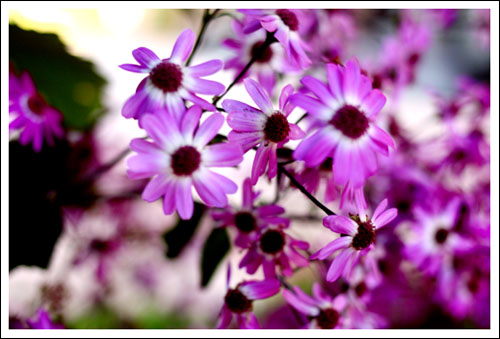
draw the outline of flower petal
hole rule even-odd
[[[234,112],[230,112],[227,117],[227,122],[230,127],[234,130],[238,132],[254,132],[263,130],[267,120],[267,116],[261,112],[256,113]]]
[[[173,48],[171,55],[170,60],[175,63],[180,64],[186,61],[190,54],[192,50],[194,44],[195,38],[195,34],[189,29],[185,29],[179,36],[176,41]]]
[[[357,224],[352,220],[345,216],[333,215],[323,218],[323,225],[328,228],[335,232],[340,234],[344,234],[354,236],[357,232]]]
[[[131,72],[140,73],[147,73],[151,70],[149,68],[141,65],[129,64],[123,64],[118,66],[123,69]]]
[[[153,52],[147,48],[143,47],[141,47],[136,49],[132,52],[133,56],[137,61],[141,65],[147,67],[150,71],[159,61],[160,63],[160,58]]]
[[[301,300],[294,294],[290,291],[285,289],[281,292],[284,298],[287,302],[289,304],[297,310],[302,313],[313,317],[319,315],[320,311],[318,307],[309,304],[304,302]]]
[[[273,113],[274,109],[270,100],[265,90],[255,81],[249,78],[244,80],[244,85],[247,91],[257,106],[265,113],[269,115]]]
[[[333,282],[337,280],[341,275],[344,270],[345,267],[352,255],[354,250],[351,247],[344,249],[333,261],[327,273],[326,281]]]
[[[223,93],[225,89],[224,85],[218,82],[199,78],[192,78],[190,79],[186,79],[183,84],[187,89],[195,93],[211,95],[219,95]]]
[[[335,147],[335,140],[331,133],[329,133],[328,129],[325,128],[318,131],[311,136],[305,139],[300,143],[296,149],[293,154],[294,159],[299,160],[305,161],[308,167],[314,167],[322,163],[327,157],[331,155]]]
[[[262,112],[256,108],[255,108],[244,103],[236,100],[229,99],[225,99],[222,103],[222,106],[227,113],[237,112],[254,113],[261,114],[264,112]]]
[[[267,165],[269,157],[269,152],[271,151],[271,147],[267,147],[263,144],[261,144],[258,149],[256,153],[252,167],[252,172],[251,177],[252,183],[254,186],[257,182],[259,177],[265,172]]]
[[[235,166],[243,161],[243,154],[240,147],[236,145],[228,143],[221,143],[219,144],[211,145],[206,147],[203,151],[202,156],[202,161],[205,166],[210,167],[222,167]]]
[[[279,281],[274,279],[269,279],[262,281],[249,281],[241,283],[238,288],[249,300],[265,299],[277,294],[280,290],[281,285]]]
[[[352,241],[352,237],[347,236],[345,237],[341,237],[336,239],[328,244],[320,250],[312,255],[311,254],[310,260],[324,260],[336,251],[349,246],[350,245]]]
[[[181,122],[180,128],[182,135],[192,137],[200,121],[202,110],[200,106],[196,105],[190,107],[183,116]]]
[[[223,61],[216,59],[214,59],[195,66],[191,66],[186,68],[186,73],[193,77],[198,77],[207,76],[215,73],[222,69],[223,65]]]
[[[336,101],[329,90],[326,85],[317,79],[311,76],[304,76],[300,81],[304,86],[308,88],[311,92],[315,94],[320,101],[329,107],[336,107],[337,105]]]
[[[300,93],[296,93],[290,97],[290,101],[295,105],[304,109],[308,113],[317,119],[321,120],[326,121],[330,120],[333,114],[333,110],[318,100],[312,97]]]
[[[377,229],[378,229],[384,226],[397,217],[398,211],[396,208],[391,208],[383,213],[377,218],[373,220],[374,224],[375,224]]]
[[[386,98],[379,89],[375,89],[366,96],[361,103],[360,108],[368,117],[372,118],[382,109],[386,102]]]
[[[203,122],[200,126],[196,132],[194,142],[197,146],[202,147],[208,144],[216,135],[222,126],[224,122],[224,118],[222,114],[218,113],[214,113]]]

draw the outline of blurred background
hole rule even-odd
[[[136,121],[123,118],[121,112],[122,105],[134,92],[142,76],[124,71],[117,65],[134,62],[131,51],[139,47],[151,48],[161,59],[169,56],[177,36],[187,27],[198,33],[204,9],[159,9],[119,8],[86,9],[24,8],[20,5],[9,11],[9,68],[17,72],[29,70],[36,85],[52,105],[62,112],[69,137],[38,153],[19,144],[15,133],[11,134],[9,150],[10,215],[9,226],[10,311],[11,327],[20,319],[32,317],[40,305],[44,305],[67,328],[210,328],[214,326],[226,291],[225,280],[227,265],[232,265],[234,283],[249,277],[236,268],[243,254],[236,248],[229,249],[227,236],[216,240],[228,247],[228,253],[216,253],[207,240],[213,229],[213,222],[202,204],[197,205],[193,220],[180,222],[176,215],[164,216],[160,200],[150,204],[139,198],[146,181],[130,181],[126,175],[125,156],[108,170],[107,165],[128,148],[131,138],[145,136]],[[440,110],[438,97],[451,100],[459,89],[457,80],[464,75],[488,86],[490,80],[489,17],[477,10],[455,10],[447,17],[414,9],[410,15],[433,22],[431,43],[419,62],[414,81],[399,94],[397,102],[390,98],[386,109],[394,111],[400,125],[414,141],[424,143],[444,133],[445,125],[437,122],[436,112]],[[356,56],[368,70],[384,61],[383,46],[385,39],[396,33],[401,15],[399,10],[343,10],[354,30],[346,29],[345,49],[341,60]],[[414,311],[401,316],[389,316],[389,328],[443,328],[488,327],[490,322],[467,318],[458,321],[438,306],[421,303],[425,292],[413,290],[405,299]],[[309,241],[313,250],[321,247],[330,233],[321,226],[322,215],[296,191],[288,191],[280,202],[289,216],[308,215],[310,220],[293,220],[290,235]],[[234,10],[222,10],[227,14],[210,23],[202,44],[193,61],[194,65],[215,58],[229,60],[235,53],[221,45],[223,39],[234,37],[231,21],[242,16]],[[293,326],[286,317],[292,317],[281,295],[255,304],[256,314],[265,326]],[[239,185],[249,176],[253,157],[250,151],[239,168],[221,170]],[[293,275],[292,282],[308,289],[318,274],[311,268],[306,268]],[[260,201],[269,202],[274,199],[275,184],[260,179],[257,189],[262,191]],[[226,97],[252,103],[243,87],[239,84]],[[234,78],[234,70],[224,70],[211,77],[227,86]],[[278,87],[290,81],[298,88],[300,77],[291,73],[281,78]],[[240,190],[229,199],[236,207],[242,202]],[[474,174],[489,182],[489,171],[483,170]],[[489,117],[483,124],[488,135]],[[304,111],[296,110],[294,116],[300,117]],[[230,130],[226,124],[221,132],[225,134]]]

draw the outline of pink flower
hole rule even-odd
[[[227,119],[228,124],[233,129],[228,136],[229,141],[233,142],[242,146],[244,152],[260,144],[256,154],[252,169],[251,181],[254,186],[257,182],[259,177],[264,174],[267,167],[267,174],[270,180],[277,175],[277,157],[276,150],[290,140],[295,140],[303,138],[306,134],[296,125],[288,122],[287,118],[295,107],[289,100],[289,97],[293,91],[293,87],[289,85],[283,88],[279,100],[279,110],[274,109],[270,99],[264,89],[255,81],[251,79],[245,79],[244,84],[249,94],[260,109],[258,109],[238,101],[227,99],[223,101],[222,106],[229,113]]]
[[[290,101],[294,104],[305,109],[320,127],[315,133],[303,140],[295,150],[293,155],[295,159],[305,161],[308,167],[319,166],[328,156],[333,158],[333,169],[335,183],[344,187],[343,200],[346,195],[354,196],[359,201],[364,201],[362,189],[366,179],[378,170],[376,152],[388,156],[391,148],[395,148],[394,142],[390,135],[375,124],[376,116],[386,102],[385,96],[378,90],[372,90],[370,79],[362,74],[357,59],[348,61],[345,67],[334,64],[327,64],[328,86],[311,76],[305,76],[300,82],[318,98],[298,93],[290,97]]]
[[[224,304],[220,313],[220,318],[217,328],[221,329],[226,328],[230,325],[234,315],[235,316],[240,329],[256,329],[260,328],[258,321],[255,315],[252,311],[253,305],[253,301],[255,300],[268,298],[278,293],[280,289],[280,282],[275,279],[268,279],[261,281],[247,281],[240,283],[233,289],[229,289],[230,275],[230,269],[228,269],[227,280],[227,292],[224,299]]]
[[[238,235],[235,240],[235,244],[243,248],[247,248],[258,233],[259,229],[269,224],[278,224],[282,223],[288,226],[290,222],[288,219],[278,216],[286,211],[281,206],[275,205],[265,205],[254,208],[254,201],[259,194],[252,191],[252,184],[248,177],[243,184],[242,191],[243,199],[242,208],[238,210],[228,209],[221,211],[212,211],[212,218],[218,222],[220,226],[234,226],[238,231]]]
[[[13,115],[14,119],[9,123],[9,130],[21,130],[19,142],[23,145],[32,144],[34,151],[38,152],[42,149],[43,139],[50,146],[54,145],[54,137],[61,138],[64,133],[61,125],[62,115],[57,109],[48,105],[44,98],[39,94],[31,77],[28,72],[23,72],[19,78],[13,73],[9,73],[9,113]]]
[[[271,279],[277,276],[276,272],[277,267],[285,277],[293,274],[291,263],[298,267],[304,267],[308,265],[308,260],[299,253],[296,249],[307,250],[310,245],[304,241],[297,240],[284,232],[285,224],[269,225],[260,229],[258,235],[249,248],[246,254],[241,261],[239,265],[240,268],[246,267],[247,272],[253,275],[262,264],[265,277]]]
[[[136,92],[123,106],[122,113],[124,117],[138,119],[145,114],[157,111],[160,108],[165,108],[179,122],[186,109],[184,100],[190,101],[209,111],[215,111],[215,107],[205,100],[199,97],[194,93],[213,95],[218,95],[224,92],[225,87],[220,83],[203,79],[202,77],[214,74],[222,68],[223,64],[221,60],[211,60],[196,66],[182,66],[189,56],[193,48],[195,36],[191,29],[185,29],[175,43],[170,57],[162,60],[152,51],[143,47],[134,50],[132,54],[140,65],[126,64],[120,65],[121,68],[132,72],[149,74],[139,85]]]
[[[293,307],[298,311],[308,316],[311,320],[309,326],[311,328],[327,329],[342,328],[342,313],[346,305],[346,300],[345,296],[341,294],[334,298],[324,293],[318,283],[315,283],[313,287],[313,297],[306,294],[297,286],[293,287],[293,292],[284,289],[282,292],[284,299]]]
[[[368,218],[363,207],[358,204],[358,214],[349,218],[345,216],[334,215],[328,216],[323,219],[323,225],[333,231],[342,235],[341,237],[336,239],[311,256],[311,260],[317,259],[321,260],[325,259],[338,250],[342,250],[334,259],[327,273],[326,280],[332,282],[338,279],[341,275],[347,279],[350,275],[352,269],[358,260],[358,256],[367,254],[374,246],[377,230],[384,226],[394,219],[397,215],[397,209],[393,208],[385,211],[388,203],[386,198],[378,206],[373,215],[372,219]]]
[[[311,62],[305,51],[310,49],[307,43],[303,41],[299,33],[300,19],[300,10],[292,9],[263,10],[259,9],[240,9],[239,11],[246,15],[251,19],[244,29],[244,33],[250,33],[262,27],[268,32],[273,33],[275,38],[282,44],[285,49],[288,60],[293,66],[305,69],[309,67]]]
[[[237,192],[237,185],[227,178],[210,170],[209,167],[220,167],[235,166],[243,160],[241,149],[236,145],[224,143],[206,146],[215,136],[224,122],[224,117],[218,113],[214,113],[199,126],[200,117],[202,112],[200,106],[193,106],[185,113],[178,126],[172,117],[164,112],[144,116],[141,120],[144,128],[153,140],[153,143],[142,139],[133,139],[129,147],[138,154],[130,158],[127,163],[128,167],[127,175],[132,179],[141,179],[153,177],[144,190],[142,196],[144,200],[151,202],[164,196],[163,207],[165,214],[171,214],[176,209],[182,219],[189,219],[193,212],[193,201],[191,190],[193,184],[201,199],[209,206],[222,208],[227,205],[227,195]]]

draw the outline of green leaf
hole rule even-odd
[[[168,246],[166,256],[169,258],[173,258],[177,257],[185,246],[191,239],[194,234],[197,227],[203,215],[205,210],[205,205],[198,203],[194,203],[194,209],[192,218],[188,220],[179,220],[176,226],[164,235],[164,239]]]
[[[211,233],[207,239],[204,246],[202,254],[202,261],[201,265],[202,277],[201,286],[203,287],[207,286],[214,272],[219,264],[228,252],[230,248],[230,243],[229,238],[227,232],[225,228],[215,228]]]
[[[104,78],[95,72],[93,63],[74,56],[68,53],[65,46],[55,34],[44,34],[33,31],[26,31],[14,25],[9,25],[9,59],[17,72],[28,71],[31,75],[39,92],[44,96],[48,103],[61,111],[64,116],[64,124],[68,127],[83,130],[89,129],[104,111],[101,101],[102,97],[102,88],[106,82]]]

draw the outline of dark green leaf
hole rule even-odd
[[[93,64],[68,53],[65,46],[55,34],[44,34],[33,31],[26,31],[14,25],[9,25],[9,60],[14,66],[15,71],[20,72],[25,70],[30,73],[39,92],[44,96],[48,103],[61,111],[64,116],[64,124],[68,127],[83,130],[88,129],[104,111],[101,103],[102,89],[106,81],[100,75],[95,72]]]
[[[207,239],[204,246],[202,254],[202,262],[201,266],[202,274],[202,279],[201,283],[202,287],[207,286],[214,272],[221,261],[230,249],[230,243],[229,238],[227,232],[225,228],[215,228],[211,233]]]
[[[164,235],[164,239],[168,246],[168,249],[166,254],[168,258],[174,258],[178,256],[181,252],[184,247],[191,239],[202,217],[205,210],[205,206],[199,203],[194,203],[194,210],[192,218],[188,220],[180,220],[174,228],[169,231]]]

